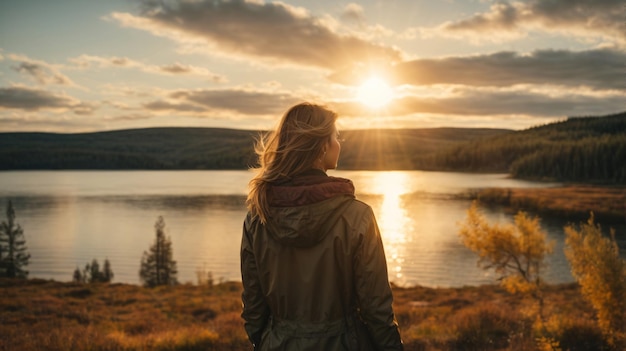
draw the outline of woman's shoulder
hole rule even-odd
[[[352,198],[348,206],[346,211],[349,211],[351,214],[360,215],[360,217],[366,216],[367,217],[373,217],[374,215],[373,210],[371,206],[365,202],[357,198]]]

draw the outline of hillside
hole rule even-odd
[[[576,118],[519,131],[500,129],[451,128],[347,130],[342,132],[343,143],[339,164],[340,169],[384,170],[403,169],[484,172],[504,172],[518,178],[615,184],[626,184],[626,112],[609,116]],[[253,149],[254,139],[260,135],[258,131],[206,128],[152,128],[80,134],[27,133],[0,133],[0,170],[57,169],[245,169],[255,164]]]
[[[34,133],[0,133],[0,170],[58,169],[245,169],[254,164],[253,143],[259,132],[242,130],[203,128],[152,128],[76,134]],[[439,128],[434,129],[386,130],[355,130],[342,132],[343,143],[340,163],[341,169],[413,169],[413,158],[432,154],[437,151],[463,142],[511,132],[503,129],[473,129]]]
[[[626,184],[626,112],[602,117],[570,118],[564,121],[536,127],[504,135],[499,135],[478,139],[423,157],[415,162],[416,168],[446,170],[482,172],[509,172],[513,177],[530,179],[621,184]]]

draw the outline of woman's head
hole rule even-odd
[[[326,158],[332,141],[337,135],[335,124],[337,117],[336,113],[321,106],[308,103],[302,103],[292,107],[286,112],[277,128],[267,140],[267,144],[258,151],[261,161],[261,167],[274,174],[279,178],[289,178],[311,168],[319,168],[324,170],[336,167],[336,159],[331,166]]]
[[[250,210],[255,214],[259,215],[264,223],[266,218],[267,201],[266,194],[267,184],[278,180],[287,179],[312,168],[318,168],[324,170],[335,168],[340,150],[335,124],[337,117],[336,113],[322,106],[309,103],[302,103],[292,107],[286,112],[275,130],[259,140],[256,146],[260,166],[257,175],[250,183],[250,191],[247,202]]]

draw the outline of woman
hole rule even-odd
[[[249,211],[244,223],[241,250],[241,268],[244,291],[242,295],[245,329],[256,350],[402,350],[402,344],[392,308],[392,295],[388,279],[386,262],[379,230],[371,208],[355,198],[351,180],[326,176],[326,170],[336,168],[341,146],[335,124],[338,115],[323,107],[306,102],[292,107],[283,117],[277,129],[259,142],[256,149],[260,165],[257,175],[251,180],[247,204]]]

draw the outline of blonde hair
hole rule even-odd
[[[335,130],[336,113],[322,106],[309,103],[301,103],[292,107],[285,113],[276,129],[258,139],[255,148],[259,164],[256,175],[249,183],[249,191],[246,203],[248,209],[253,216],[258,216],[262,223],[267,223],[269,216],[268,186],[273,182],[290,179],[294,176],[312,168],[314,163],[322,153],[325,144],[329,142]]]

